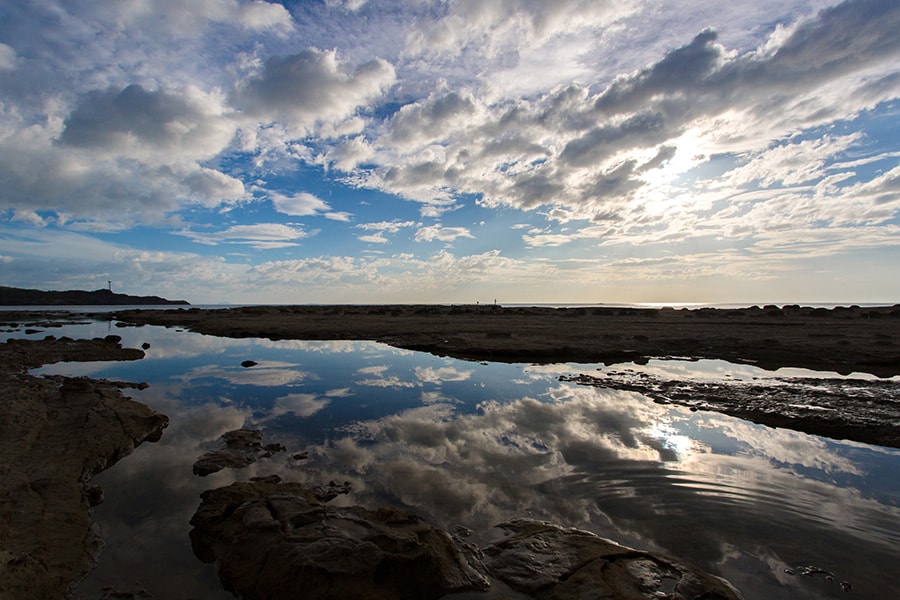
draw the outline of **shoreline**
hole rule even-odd
[[[575,383],[613,389],[631,389],[657,401],[723,413],[767,426],[785,428],[810,434],[890,447],[900,447],[900,384],[888,379],[900,375],[900,306],[817,308],[793,306],[734,309],[662,309],[501,307],[488,305],[430,306],[294,306],[158,311],[137,310],[114,313],[121,325],[159,325],[230,338],[308,339],[313,340],[349,339],[378,341],[396,347],[460,359],[492,362],[644,364],[651,358],[718,359],[773,370],[786,366],[841,374],[866,373],[882,379],[870,382],[853,379],[828,384],[828,390],[810,391],[816,386],[788,385],[776,393],[763,386],[720,385],[703,388],[672,381],[662,393],[660,383],[648,378],[623,384],[610,377],[585,377]],[[692,392],[673,392],[678,387]]]
[[[316,305],[312,306],[258,306],[220,309],[128,310],[105,315],[131,325],[154,325],[184,328],[193,332],[233,338],[256,337],[273,339],[352,339],[378,341],[397,347],[464,359],[503,362],[575,362],[612,364],[667,357],[718,359],[774,370],[783,366],[842,373],[864,372],[883,378],[900,375],[900,305],[873,307],[804,308],[795,305],[720,309],[554,308],[481,305]]]
[[[850,375],[858,372],[881,378],[870,382],[859,378],[832,381],[825,387],[795,382],[774,391],[766,386],[729,384],[697,386],[681,381],[662,382],[649,378],[627,381],[581,374],[569,379],[581,385],[636,391],[658,402],[718,412],[761,424],[832,438],[900,448],[900,382],[891,379],[900,376],[900,305],[876,307],[839,307],[832,309],[793,306],[734,309],[662,309],[505,307],[489,305],[321,305],[312,306],[260,306],[217,309],[136,309],[105,313],[25,312],[0,312],[0,324],[40,327],[86,319],[115,320],[118,327],[151,325],[177,328],[220,337],[313,340],[365,340],[464,360],[521,363],[644,364],[652,358],[717,359],[773,371],[784,366]]]

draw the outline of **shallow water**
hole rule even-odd
[[[558,375],[592,371],[597,365],[533,365],[466,362],[364,342],[233,340],[153,327],[118,328],[107,322],[50,330],[26,337],[122,335],[126,346],[151,343],[145,359],[134,362],[56,364],[34,371],[148,382],[150,388],[126,393],[170,417],[171,423],[158,444],[147,444],[93,481],[106,489],[105,503],[93,510],[107,544],[98,567],[79,587],[80,596],[94,599],[105,585],[124,590],[146,589],[157,598],[226,598],[212,567],[198,562],[190,548],[188,523],[203,490],[259,475],[280,474],[283,479],[304,482],[350,481],[353,492],[335,503],[374,505],[388,503],[407,508],[448,529],[461,525],[474,531],[473,542],[485,542],[500,535],[493,525],[523,515],[590,530],[624,544],[668,553],[728,578],[748,598],[895,598],[898,588],[892,569],[900,562],[900,451],[769,428],[719,414],[654,403],[640,394],[558,382]],[[227,431],[243,427],[261,428],[265,443],[280,442],[289,450],[239,471],[224,471],[202,478],[192,475],[192,463]],[[773,380],[773,373],[716,361],[651,361],[650,366],[616,366],[684,377]],[[833,573],[833,578],[800,575],[800,568],[811,565]],[[809,377],[810,373],[777,372],[777,377]],[[291,458],[299,451],[309,452],[306,461]],[[249,369],[239,366],[248,359],[258,363]]]

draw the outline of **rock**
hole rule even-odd
[[[272,457],[275,453],[286,451],[284,446],[276,443],[263,446],[261,442],[263,436],[259,430],[240,429],[227,432],[220,437],[225,444],[224,448],[208,452],[201,456],[193,465],[194,474],[203,477],[225,468],[244,468],[255,462],[260,457]]]
[[[102,546],[98,528],[90,521],[89,508],[103,499],[100,489],[89,485],[91,477],[131,453],[136,446],[155,437],[168,423],[167,417],[123,396],[117,385],[85,378],[35,377],[24,371],[44,362],[64,360],[108,360],[137,357],[134,351],[123,350],[116,341],[104,340],[19,340],[0,345],[0,522],[0,600],[56,599],[65,597],[92,567]]]
[[[257,365],[258,364],[256,361],[250,360],[246,360],[241,363],[241,366],[245,368],[249,368]]]
[[[200,506],[191,520],[191,539],[195,554],[206,562],[218,561],[220,578],[230,590],[244,598],[263,599],[288,598],[300,600],[423,600],[436,599],[448,593],[487,589],[488,581],[468,564],[447,533],[431,526],[413,514],[390,508],[370,510],[358,506],[337,508],[324,505],[314,493],[299,483],[238,483],[204,492]]]
[[[658,554],[630,549],[585,531],[564,528],[533,520],[524,519],[502,524],[502,528],[512,532],[512,536],[484,549],[484,564],[490,574],[515,589],[533,598],[558,600],[591,599],[640,600],[648,598],[666,598],[672,600],[736,600],[741,598],[740,594],[724,580],[684,565],[675,560]]]
[[[191,539],[195,554],[205,562],[218,562],[220,578],[227,589],[244,598],[263,599],[329,600],[370,598],[379,600],[434,599],[456,592],[485,592],[493,581],[526,597],[551,600],[586,599],[642,600],[648,598],[665,598],[669,600],[741,600],[741,596],[728,582],[662,555],[631,549],[587,532],[527,519],[518,520],[500,525],[513,535],[482,550],[463,543],[408,512],[392,508],[332,507],[322,502],[322,489],[342,487],[332,482],[314,489],[297,483],[279,483],[276,478],[234,484],[202,493],[202,502],[191,520]],[[474,532],[457,526],[457,537],[467,537]]]

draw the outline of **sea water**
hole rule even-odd
[[[93,481],[105,489],[105,503],[92,510],[106,544],[97,569],[78,587],[77,596],[95,599],[106,586],[126,591],[145,590],[157,598],[228,598],[211,567],[196,559],[190,547],[189,523],[202,491],[257,476],[279,474],[285,481],[350,483],[352,492],[333,501],[338,504],[393,505],[415,512],[440,527],[471,529],[473,543],[487,543],[500,536],[494,526],[508,519],[525,516],[589,530],[627,545],[666,553],[729,579],[748,598],[892,598],[898,590],[893,571],[900,562],[900,450],[765,427],[717,413],[659,404],[640,394],[559,382],[558,376],[591,371],[600,365],[545,365],[469,362],[403,350],[372,342],[228,339],[157,327],[119,327],[111,320],[11,336],[39,338],[47,334],[89,337],[119,334],[128,348],[150,343],[144,359],[127,362],[63,363],[32,371],[149,383],[148,389],[125,393],[171,418],[160,442],[144,445]],[[204,478],[193,475],[192,464],[205,451],[219,447],[223,432],[244,427],[262,430],[264,443],[282,443],[288,450],[240,470],[224,470]],[[773,373],[717,361],[654,361],[644,367],[655,375],[766,379]],[[805,567],[816,567],[815,575],[802,575]]]

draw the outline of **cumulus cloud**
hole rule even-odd
[[[329,205],[312,194],[305,192],[300,192],[289,196],[271,192],[270,197],[277,211],[288,215],[299,216],[308,216],[317,214],[330,210]]]
[[[394,115],[378,142],[397,154],[381,151],[373,159],[384,164],[366,183],[417,201],[445,203],[460,192],[480,195],[483,206],[511,206],[526,210],[550,206],[557,215],[605,223],[605,229],[591,227],[582,237],[606,236],[625,240],[628,232],[657,225],[659,235],[690,232],[713,197],[685,206],[686,198],[706,189],[733,192],[749,185],[789,186],[821,179],[828,165],[861,140],[853,136],[824,136],[812,129],[837,118],[853,118],[880,101],[897,96],[897,87],[872,83],[894,79],[900,46],[894,31],[900,12],[893,4],[874,0],[852,0],[777,31],[761,46],[737,53],[720,44],[718,32],[708,28],[645,67],[619,76],[607,84],[571,84],[530,98],[492,104],[484,97],[456,92],[438,94],[404,107]],[[716,155],[730,155],[738,167],[716,183],[699,181],[700,189],[673,187],[672,179],[703,165]],[[683,209],[681,221],[665,221],[663,210],[646,210],[664,199]],[[790,140],[800,131],[809,131],[808,139]],[[800,166],[811,150],[816,158]],[[764,176],[759,170],[772,167]]]
[[[374,233],[358,236],[359,240],[369,243],[385,244],[390,242],[386,234],[395,234],[402,229],[413,227],[417,224],[412,221],[403,221],[395,220],[388,222],[376,222],[356,224],[356,228],[368,231],[374,231]]]
[[[292,28],[293,20],[285,7],[278,3],[272,3],[259,0],[199,0],[192,2],[181,2],[177,0],[161,0],[157,1],[137,0],[125,0],[121,2],[104,2],[98,16],[115,19],[121,26],[146,27],[157,28],[161,22],[169,34],[185,36],[202,29],[208,23],[223,23],[254,30],[275,29],[286,32]]]
[[[444,242],[452,242],[461,237],[475,238],[468,229],[461,227],[444,227],[438,224],[437,225],[422,227],[417,230],[415,236],[416,241],[423,242],[430,242],[436,240]]]
[[[395,69],[386,61],[378,58],[354,67],[340,61],[335,50],[323,51],[309,49],[293,55],[269,58],[260,73],[243,82],[236,92],[233,101],[249,116],[262,119],[281,119],[297,132],[311,132],[317,123],[340,121],[352,115],[355,110],[382,95],[395,80]]]
[[[139,84],[132,84],[120,90],[115,89],[92,92],[83,97],[65,120],[59,143],[65,146],[96,151],[166,164],[179,159],[188,158],[196,160],[211,157],[223,150],[234,134],[234,128],[221,118],[224,109],[217,98],[191,89],[182,95],[159,90],[147,90]]]
[[[16,68],[16,53],[14,49],[8,45],[0,42],[0,71],[8,71]]]

